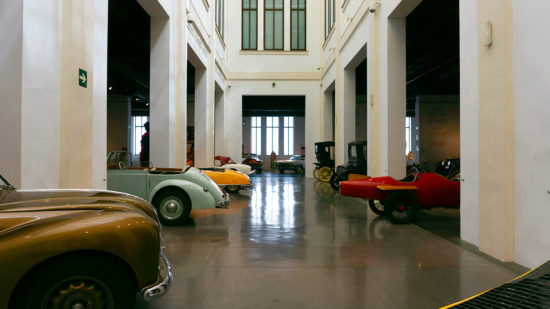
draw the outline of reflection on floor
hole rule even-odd
[[[418,219],[438,230],[441,237],[414,225],[395,225],[371,212],[364,200],[340,196],[327,184],[289,174],[261,174],[253,177],[254,188],[232,195],[231,204],[232,210],[222,210],[196,215],[188,225],[180,227],[166,227],[163,231],[167,254],[173,263],[174,284],[166,296],[149,304],[138,303],[138,308],[301,308],[436,308],[474,295],[516,277],[519,273],[461,247],[447,238],[457,237],[457,219],[451,221],[453,214],[423,212]]]

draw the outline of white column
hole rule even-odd
[[[478,106],[479,102],[478,75],[478,53],[477,0],[460,0],[460,7],[460,86],[460,120],[461,176],[464,180],[461,184],[461,203],[460,207],[461,235],[462,239],[475,245],[479,245],[479,131]]]
[[[175,30],[176,34],[176,68],[175,72],[176,82],[176,138],[175,142],[176,148],[176,166],[181,168],[186,166],[187,127],[187,36],[188,32],[187,28],[186,7],[188,3],[187,1],[177,1],[176,10],[177,26]]]
[[[3,39],[3,43],[0,47],[0,107],[1,111],[0,116],[0,137],[0,173],[17,187],[21,187],[21,148],[22,104],[21,100],[22,92],[23,34],[23,28],[24,2],[20,1],[0,1],[0,35]]]
[[[335,139],[337,144],[336,147],[336,165],[342,164],[346,162],[348,157],[347,150],[347,144],[355,139],[355,107],[356,103],[355,82],[355,72],[353,69],[349,70],[341,68],[340,74],[337,75],[341,78],[336,82],[340,84],[340,87],[337,86],[336,99],[336,110]]]
[[[106,157],[107,132],[106,128],[107,118],[107,46],[108,24],[108,1],[94,1],[94,43],[93,48],[94,58],[93,69],[94,73],[93,78],[93,83],[94,87],[93,92],[93,125],[92,174],[92,187],[98,189],[106,189],[106,171],[105,167]]]
[[[382,175],[390,175],[396,178],[404,177],[405,171],[405,127],[406,105],[406,26],[404,17],[397,19],[392,19],[382,20],[380,24],[380,128],[380,171]]]
[[[171,167],[175,166],[175,145],[172,143],[175,139],[174,133],[175,123],[175,102],[171,100],[170,91],[175,79],[171,75],[171,67],[174,63],[171,57],[171,40],[170,27],[171,19],[167,17],[151,17],[151,47],[150,70],[150,159],[154,166],[158,166]]]
[[[209,88],[208,70],[203,68],[196,68],[195,73],[195,111],[194,132],[195,136],[194,143],[194,163],[196,167],[208,167],[209,160],[208,156],[209,152],[209,140],[212,135],[208,130],[209,106],[208,98],[209,96]]]
[[[226,155],[226,146],[225,144],[226,134],[225,126],[226,128],[225,117],[225,110],[226,112],[225,103],[225,93],[218,89],[215,93],[215,123],[214,121],[215,129],[214,134],[215,142],[214,155]],[[236,160],[239,158],[235,158],[232,160]]]

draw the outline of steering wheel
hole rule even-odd
[[[411,182],[413,182],[420,179],[421,177],[421,172],[417,167],[413,167],[411,168],[410,169],[408,175],[412,175],[414,176]]]
[[[125,162],[121,161],[119,161],[118,164],[119,169],[122,170],[127,169],[127,166]]]

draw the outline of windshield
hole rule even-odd
[[[357,147],[355,146],[351,146],[350,144],[349,149],[349,162],[355,162],[357,159]]]

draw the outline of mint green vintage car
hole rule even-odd
[[[228,194],[220,189],[216,183],[201,171],[193,167],[188,167],[184,170],[173,168],[127,168],[122,164],[116,163],[114,169],[107,169],[107,185],[109,190],[118,191],[129,193],[145,199],[157,208],[161,223],[167,225],[177,225],[182,224],[189,218],[191,209],[222,208],[228,208],[230,202]],[[110,154],[108,160],[110,168],[113,168],[113,158]]]

